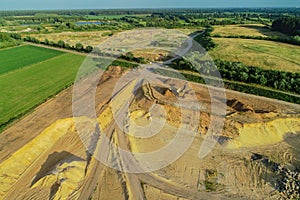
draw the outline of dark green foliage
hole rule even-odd
[[[37,43],[35,44],[40,44],[40,41],[37,39],[33,37],[27,36],[24,38],[23,39],[24,41],[28,42]]]
[[[257,67],[247,66],[241,63],[235,62],[225,61],[219,60],[215,60],[215,64],[216,64],[222,77],[229,80],[243,82],[248,83],[252,83],[284,91],[292,92],[293,93],[300,94],[300,74],[296,73],[280,71],[272,70],[267,70]],[[245,77],[247,73],[248,77]]]
[[[22,39],[27,42],[30,42],[38,44],[42,44],[50,46],[62,48],[70,50],[76,50],[76,51],[89,53],[93,51],[93,47],[91,46],[86,46],[84,49],[84,47],[81,43],[77,43],[75,46],[75,47],[68,44],[61,40],[56,43],[57,42],[50,41],[47,39],[43,40],[45,41],[40,41],[34,37],[26,36],[26,37]]]
[[[0,42],[11,41],[14,39],[16,40],[20,40],[21,39],[21,35],[16,33],[8,33],[0,32]]]
[[[210,36],[213,30],[213,28],[211,27],[209,27],[205,29],[203,34],[200,35],[193,39],[197,42],[206,50],[208,51],[216,47],[216,45]]]
[[[272,70],[266,70],[258,67],[248,66],[244,65],[243,63],[220,60],[216,60],[213,62],[208,61],[204,61],[200,63],[201,68],[196,69],[192,66],[190,62],[182,59],[177,59],[169,66],[175,69],[182,70],[191,70],[206,75],[213,76],[217,76],[219,71],[222,78],[233,81],[256,84],[283,91],[287,91],[293,93],[300,94],[300,73],[296,73],[280,71]]]
[[[3,48],[16,46],[20,44],[21,44],[21,39],[20,41],[21,36],[19,34],[15,33],[4,33],[0,32],[0,48]]]
[[[64,48],[65,48],[65,42],[61,40],[59,42],[58,40],[57,47]]]
[[[75,45],[75,49],[78,51],[83,51],[84,49],[83,45],[80,43],[76,43]]]
[[[135,64],[128,62],[118,60],[114,60],[111,64],[111,66],[118,66],[128,69],[133,68],[137,68],[138,66],[138,64]]]
[[[93,47],[92,46],[88,46],[85,48],[85,52],[89,53],[93,51]]]
[[[124,59],[125,60],[134,62],[142,64],[146,64],[147,63],[145,59],[142,57],[135,57],[133,53],[132,52],[128,52],[124,55],[122,55],[121,54],[120,59]]]
[[[286,34],[293,36],[300,35],[300,17],[285,17],[278,19],[273,22],[272,27],[273,30],[279,31]]]

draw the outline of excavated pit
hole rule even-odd
[[[134,88],[136,82],[131,83],[117,93],[114,98],[109,98],[114,85],[125,72],[117,67],[111,67],[104,75],[101,80],[96,93],[96,104],[97,120],[84,117],[75,118],[62,112],[47,119],[48,123],[38,126],[29,122],[42,116],[40,110],[52,112],[53,108],[69,98],[65,94],[61,94],[53,100],[45,103],[34,112],[6,130],[0,137],[2,144],[8,141],[11,146],[15,145],[19,148],[11,149],[3,148],[0,152],[0,199],[182,199],[272,199],[281,197],[284,192],[274,188],[276,174],[272,173],[267,166],[251,159],[254,153],[267,157],[273,162],[285,166],[299,167],[300,150],[297,141],[300,131],[300,110],[298,106],[266,99],[259,99],[236,92],[226,91],[228,102],[216,97],[219,106],[226,106],[227,112],[224,128],[221,134],[213,138],[217,143],[211,152],[203,159],[198,158],[199,149],[205,139],[211,119],[210,104],[211,100],[206,87],[167,78],[161,80],[170,87],[151,83],[145,78],[138,88]],[[101,153],[101,141],[104,133],[114,146],[134,152],[151,152],[162,148],[173,140],[176,135],[176,130],[187,122],[182,120],[182,116],[193,116],[197,111],[200,117],[192,144],[183,155],[166,167],[149,173],[133,174],[112,169],[96,159],[97,154]],[[137,133],[139,129],[133,125],[146,126],[156,119],[165,120],[165,124],[159,132],[146,138],[136,137],[147,133]],[[131,120],[121,128],[114,121],[114,114],[120,110],[130,95],[134,96],[127,111],[126,117]],[[126,161],[121,157],[118,148],[107,152],[107,158],[116,166],[122,169],[126,169]],[[195,95],[202,106],[197,110],[190,107],[180,108],[177,101],[180,98],[192,103],[191,92],[195,90]],[[84,134],[77,131],[89,126],[90,131]],[[96,126],[97,122],[100,124],[102,133]],[[26,134],[31,134],[30,139],[26,139]],[[162,108],[165,112],[157,112]],[[125,127],[129,134],[124,133]],[[72,90],[67,90],[70,96]]]

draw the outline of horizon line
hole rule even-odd
[[[43,8],[37,9],[1,9],[0,7],[0,11],[54,11],[77,10],[148,10],[152,10],[159,9],[157,10],[169,9],[275,9],[273,8],[278,9],[282,8],[283,9],[289,9],[293,8],[298,9],[300,8],[300,6],[259,6],[257,7],[253,6],[249,7],[240,7],[236,6],[232,7],[213,7],[207,6],[209,7],[143,7],[137,8],[139,7],[127,7],[129,8],[123,7],[118,7],[112,8],[114,7],[108,8],[71,8],[57,9],[53,8],[47,9]]]

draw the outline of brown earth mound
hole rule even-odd
[[[252,112],[254,111],[252,107],[248,106],[241,102],[236,99],[231,99],[233,100],[228,100],[227,103],[228,106],[239,112],[243,112],[252,111]]]

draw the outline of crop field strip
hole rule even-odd
[[[280,32],[273,31],[265,27],[265,25],[259,24],[246,24],[242,25],[234,25],[218,26],[214,26],[214,30],[212,34],[212,35],[229,36],[252,36],[271,37],[278,37],[286,39],[290,37]]]
[[[64,54],[64,52],[34,46],[28,45],[0,50],[0,58],[1,62],[0,67],[0,75],[9,72],[25,67],[31,65],[53,58],[60,55]]]
[[[214,38],[213,40],[217,43],[217,47],[209,52],[212,57],[215,58],[222,59],[234,62],[241,62],[249,66],[259,66],[265,69],[270,69],[283,71],[294,72],[299,72],[300,68],[300,57],[297,55],[300,55],[300,47],[295,45],[285,44],[277,42],[270,41],[266,41],[250,39],[224,38]]]
[[[74,82],[78,70],[85,57],[80,55],[68,53],[61,53],[61,55],[32,65],[21,68],[12,72],[0,75],[0,86],[1,90],[0,103],[0,131],[9,123],[23,115],[33,108],[39,105],[48,99],[72,84]],[[39,54],[35,54],[36,58],[40,56]]]

